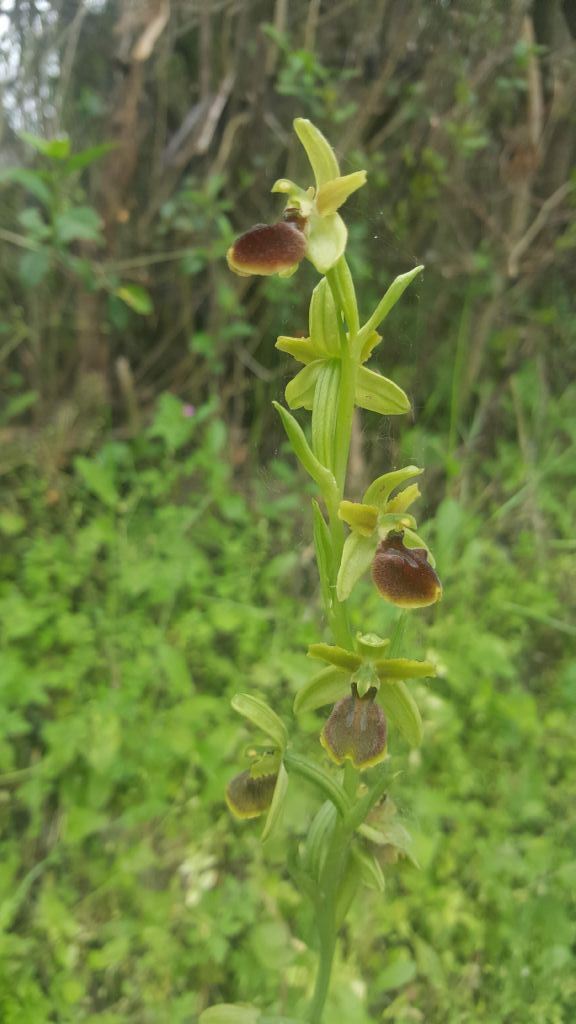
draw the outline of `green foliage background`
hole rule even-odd
[[[434,548],[446,595],[436,611],[412,616],[406,649],[439,661],[440,677],[415,689],[427,724],[423,748],[415,754],[392,736],[395,802],[414,839],[420,871],[403,861],[388,868],[385,900],[366,891],[355,907],[339,953],[328,1020],[518,1024],[566,1024],[576,1014],[576,820],[574,550],[576,436],[574,202],[574,31],[568,3],[457,2],[172,4],[33,4],[24,0],[3,17],[0,50],[5,88],[0,124],[0,365],[2,374],[0,544],[0,1021],[9,1023],[189,1024],[210,1001],[248,1000],[296,1014],[311,989],[315,959],[306,908],[285,870],[286,849],[302,835],[317,803],[314,792],[291,792],[284,838],[260,849],[257,827],[232,822],[222,796],[250,738],[228,706],[236,689],[258,689],[288,721],[294,692],[313,671],[303,651],[323,634],[305,481],[289,459],[269,400],[280,399],[290,368],[272,346],[276,335],[303,330],[313,271],[303,267],[292,281],[231,280],[222,257],[235,232],[278,215],[268,188],[280,174],[299,179],[304,166],[289,133],[294,115],[312,116],[336,145],[345,171],[366,165],[370,184],[347,208],[351,260],[366,313],[394,275],[422,260],[427,273],[389,318],[380,364],[412,395],[415,417],[383,428],[368,416],[356,433],[350,498],[376,473],[410,462],[425,465],[425,535]],[[360,617],[385,634],[392,617],[366,582],[354,597]],[[296,744],[318,751],[320,714],[301,722]],[[154,24],[158,35],[144,60],[142,39]]]

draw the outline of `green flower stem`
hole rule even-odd
[[[350,802],[346,792],[328,775],[318,766],[301,755],[290,752],[286,752],[283,759],[285,766],[289,773],[293,771],[321,790],[324,794],[336,807],[341,817],[346,816],[350,810]]]

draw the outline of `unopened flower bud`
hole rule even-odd
[[[387,600],[400,607],[407,608],[425,607],[434,603],[442,597],[442,587],[437,574],[428,560],[428,552],[423,548],[406,548],[403,539],[403,531],[392,531],[378,546],[372,566],[372,577],[381,595]]]
[[[246,819],[258,817],[267,811],[271,804],[277,779],[277,773],[270,774],[254,777],[249,769],[232,778],[227,787],[226,794],[226,801],[230,810],[237,818]]]
[[[325,725],[321,735],[321,744],[333,760],[340,765],[348,758],[357,769],[368,768],[382,761],[386,755],[387,724],[383,711],[374,701],[377,689],[371,688],[363,698],[359,697],[356,684],[352,683],[352,695],[338,701]]]
[[[240,236],[227,252],[227,259],[230,269],[241,276],[260,275],[268,276],[278,273],[287,273],[294,269],[305,256],[307,242],[298,220],[285,220],[273,225],[258,224]]]

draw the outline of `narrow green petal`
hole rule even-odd
[[[407,413],[410,409],[410,402],[404,391],[392,381],[376,372],[362,366],[358,368],[355,398],[356,404],[361,407],[378,413],[382,415],[393,415]]]
[[[308,651],[308,655],[313,658],[321,660],[342,669],[348,670],[352,672],[356,670],[362,662],[362,658],[358,655],[339,646],[323,643],[309,644]]]
[[[306,152],[314,173],[317,188],[329,181],[338,177],[340,173],[337,159],[331,145],[315,125],[307,119],[301,118],[296,118],[293,123],[294,129]]]
[[[366,538],[355,532],[351,532],[345,541],[342,558],[337,580],[337,597],[340,602],[348,598],[353,588],[360,578],[369,568],[373,560],[378,543],[376,535]]]
[[[429,661],[421,661],[404,658],[384,658],[374,662],[374,666],[380,680],[418,678],[430,677],[436,675],[436,669],[433,663]]]
[[[400,514],[405,512],[413,503],[421,497],[421,493],[418,484],[412,484],[386,503],[386,512],[391,513]]]
[[[336,178],[324,184],[319,188],[316,199],[316,207],[319,214],[325,216],[334,213],[343,205],[347,198],[366,183],[366,171],[362,170]]]
[[[275,346],[278,350],[288,354],[298,361],[306,365],[321,357],[322,354],[317,349],[311,342],[310,338],[297,338],[286,336],[278,336]]]
[[[344,500],[340,502],[338,513],[339,518],[345,522],[354,530],[366,537],[370,537],[376,528],[378,521],[378,508],[374,505],[360,503]]]

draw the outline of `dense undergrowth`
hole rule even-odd
[[[312,981],[313,956],[306,944],[310,924],[285,869],[286,843],[274,840],[263,858],[255,829],[235,826],[223,804],[224,785],[248,735],[240,733],[227,698],[248,680],[286,715],[295,690],[312,671],[301,651],[317,634],[319,603],[312,592],[311,550],[301,542],[306,485],[279,456],[240,490],[227,460],[227,432],[210,405],[194,411],[165,394],[149,427],[131,441],[110,440],[48,485],[38,467],[20,471],[0,519],[2,533],[1,810],[0,1016],[8,1024],[97,1021],[107,1024],[188,1024],[211,999],[259,997],[287,1012],[299,1006]],[[558,539],[575,509],[561,488],[570,448],[556,451],[544,493],[525,494],[525,480],[511,471],[498,504],[485,500],[480,510],[440,493],[432,531],[446,596],[426,628],[427,651],[440,664],[440,678],[419,687],[428,736],[421,752],[410,754],[398,739],[391,750],[400,777],[400,814],[413,834],[420,870],[404,861],[388,869],[386,898],[362,897],[350,924],[355,943],[343,946],[334,984],[332,1018],[352,1021],[517,1022],[565,1022],[576,1004],[573,970],[576,796],[574,627],[569,622],[571,545]],[[388,613],[367,584],[356,599],[384,629]],[[547,523],[540,537],[522,523],[535,500]],[[287,813],[290,841],[296,841],[304,807],[293,798]],[[400,459],[431,443],[412,430],[402,440]],[[505,443],[500,450],[500,484],[510,455]],[[283,988],[275,990],[277,966],[282,968]]]

